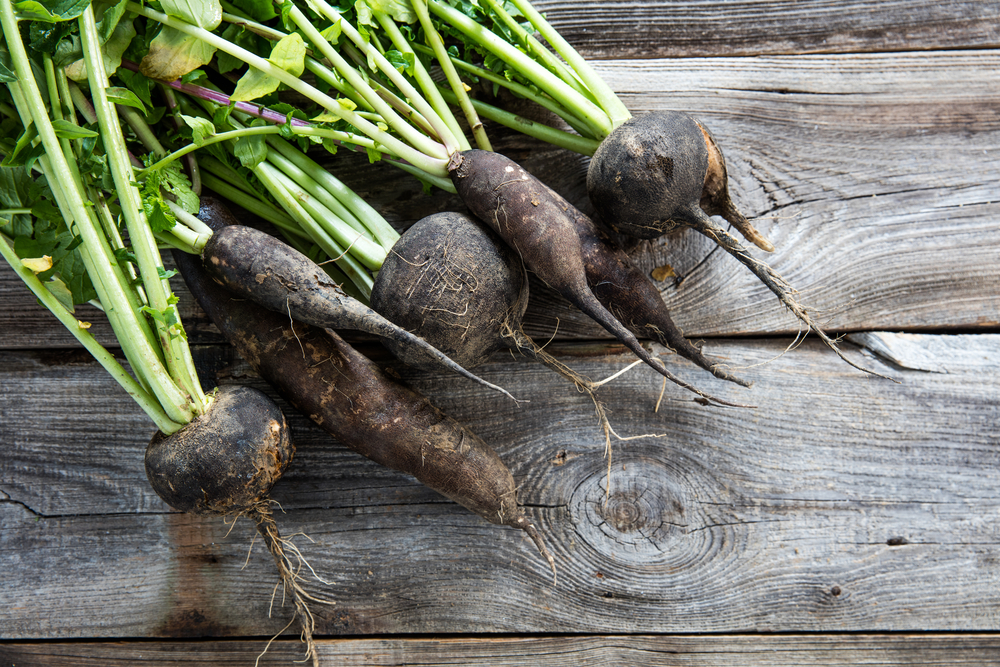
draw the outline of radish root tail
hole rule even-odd
[[[539,532],[527,517],[522,516],[520,522],[516,527],[522,530],[532,539],[540,553],[546,560],[550,566],[553,576],[553,584],[557,584],[557,571],[554,559],[545,545]]]
[[[306,647],[305,659],[311,661],[312,667],[319,667],[319,659],[316,645],[313,636],[315,629],[315,619],[306,601],[311,601],[333,605],[332,601],[320,599],[308,593],[299,582],[300,576],[298,569],[286,553],[284,540],[280,534],[267,501],[261,501],[247,513],[248,518],[254,521],[258,531],[272,556],[277,567],[284,590],[291,594],[296,609],[292,622],[297,616],[302,628],[301,635]]]
[[[860,365],[847,358],[834,340],[829,337],[812,319],[806,311],[793,296],[795,290],[766,263],[751,256],[745,246],[725,230],[713,223],[705,214],[698,216],[697,224],[692,224],[693,228],[714,241],[743,264],[768,287],[791,312],[821,339],[823,343],[849,365],[865,373],[889,380],[898,384],[897,380]]]
[[[585,376],[573,370],[542,349],[536,342],[519,329],[515,329],[508,320],[504,325],[502,332],[504,338],[510,340],[516,349],[540,362],[570,381],[581,391],[587,394],[594,404],[601,429],[604,434],[607,450],[610,451],[610,435],[612,430],[603,404],[596,395],[597,384]]]

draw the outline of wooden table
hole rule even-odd
[[[677,276],[659,284],[681,328],[756,384],[749,390],[726,384],[665,353],[669,369],[709,392],[759,406],[754,411],[703,407],[672,386],[656,411],[662,383],[652,371],[638,367],[600,390],[619,434],[663,437],[614,442],[609,464],[589,399],[526,359],[499,354],[482,373],[527,401],[520,407],[472,383],[380,360],[495,447],[518,479],[520,500],[545,534],[559,567],[557,584],[522,533],[490,525],[411,480],[354,455],[288,408],[298,447],[295,463],[273,493],[285,512],[279,519],[320,577],[306,586],[337,604],[314,607],[324,665],[448,664],[703,665],[999,664],[1000,653],[1000,84],[1000,2],[688,2],[539,2],[557,27],[589,57],[632,110],[684,108],[707,122],[727,154],[735,199],[778,249],[768,259],[834,333],[858,333],[843,344],[849,357],[900,380],[898,384],[859,374],[811,338],[790,350],[797,323],[744,268],[692,232],[636,248],[632,256],[646,270],[669,266]],[[252,526],[173,512],[152,494],[141,461],[152,427],[141,413],[4,268],[0,282],[0,665],[252,664],[269,638],[285,629],[292,610],[273,597],[274,567],[259,545],[249,554]],[[626,366],[631,358],[554,294],[535,282],[528,331],[565,362],[597,379]],[[399,225],[459,203],[442,192],[428,198],[403,177],[343,156],[332,167]],[[584,159],[500,132],[500,147],[587,210]],[[262,383],[230,349],[178,285],[204,384]],[[271,645],[260,664],[293,664],[303,648],[292,629]]]

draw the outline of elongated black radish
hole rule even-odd
[[[481,150],[470,150],[454,154],[449,165],[452,180],[466,205],[520,255],[525,265],[542,280],[604,327],[641,359],[668,379],[713,403],[736,407],[752,407],[726,401],[705,393],[673,375],[643,347],[636,337],[598,298],[593,288],[605,280],[598,269],[605,261],[628,262],[627,254],[617,253],[610,241],[599,232],[593,222],[550,188],[505,156]],[[724,375],[723,370],[705,361],[704,366]],[[637,313],[630,322],[635,326],[642,315]]]

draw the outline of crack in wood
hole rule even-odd
[[[51,518],[35,510],[23,502],[15,499],[10,496],[10,494],[0,489],[1,498],[0,496],[0,504],[9,504],[19,506],[37,518]]]

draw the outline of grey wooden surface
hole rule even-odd
[[[337,604],[314,609],[328,664],[866,664],[995,664],[1000,662],[1000,325],[1000,75],[1000,2],[748,2],[699,4],[590,1],[540,4],[635,110],[684,108],[705,119],[728,155],[735,199],[779,248],[769,260],[835,332],[858,332],[843,344],[851,357],[901,380],[898,384],[861,375],[811,340],[786,352],[797,325],[741,266],[690,233],[632,250],[645,270],[668,265],[684,280],[661,283],[681,327],[756,383],[750,390],[726,384],[667,355],[670,369],[705,390],[759,406],[753,410],[705,408],[670,386],[656,412],[662,383],[650,370],[635,368],[600,391],[620,435],[659,434],[658,438],[614,442],[609,464],[589,401],[551,373],[522,359],[498,355],[483,372],[529,402],[517,407],[461,379],[411,371],[364,347],[494,446],[514,472],[521,501],[544,531],[560,570],[557,584],[521,534],[488,524],[412,481],[345,450],[289,409],[299,453],[273,495],[285,511],[280,519],[321,577],[306,586]],[[258,543],[250,555],[251,526],[173,513],[147,488],[141,457],[152,428],[145,417],[27,294],[5,267],[0,269],[0,664],[251,664],[268,638],[284,629],[291,610],[271,602],[274,574]],[[536,282],[527,325],[562,361],[602,378],[630,363],[620,347]],[[333,167],[400,226],[458,201],[442,193],[426,198],[409,182],[381,169],[381,186],[349,159]],[[263,387],[179,288],[204,384],[249,383]],[[500,146],[585,209],[585,159],[503,135]],[[300,651],[291,631],[265,659],[290,665]]]
[[[705,636],[619,635],[596,637],[481,637],[430,639],[419,638],[319,640],[319,652],[325,662],[345,667],[380,667],[446,665],[502,667],[543,664],[561,667],[605,667],[612,664],[634,667],[744,667],[751,664],[772,667],[800,667],[805,664],[828,667],[916,665],[950,667],[992,665],[999,659],[1000,634],[864,635],[777,635]],[[44,663],[56,667],[98,667],[139,664],[203,666],[252,664],[260,654],[260,644],[247,641],[157,642],[139,642],[47,644],[43,646],[21,643],[0,644],[0,662],[20,665]],[[299,657],[294,639],[276,642],[260,660],[261,665],[290,664]]]

